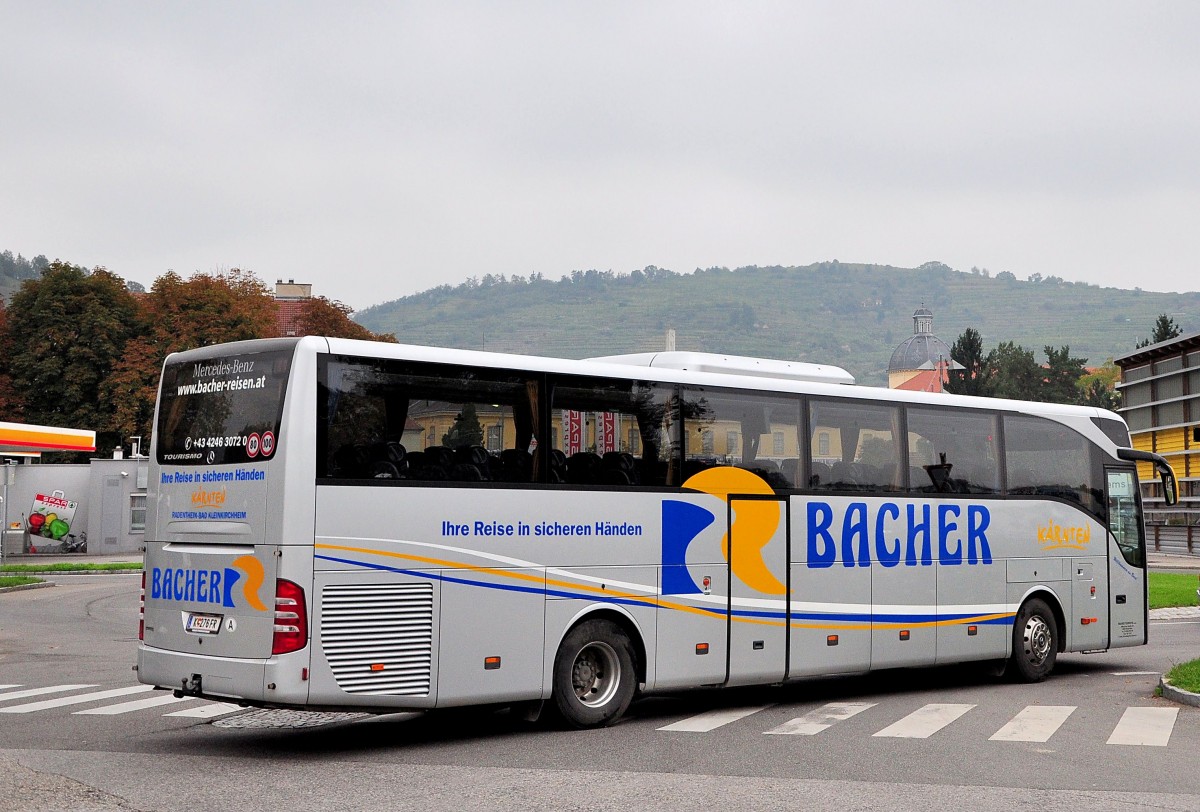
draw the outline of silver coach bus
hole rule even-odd
[[[834,367],[687,353],[663,353],[574,361],[313,337],[233,343],[173,354],[164,365],[152,440],[139,671],[140,681],[185,695],[259,706],[387,711],[495,703],[554,708],[571,726],[592,727],[614,722],[639,692],[783,682],[807,677],[978,660],[1005,661],[1019,679],[1039,681],[1052,672],[1057,654],[1144,644],[1147,639],[1147,579],[1137,462],[1161,475],[1168,495],[1175,479],[1162,457],[1131,449],[1127,426],[1112,412],[1082,407],[913,393],[855,386],[850,375]]]

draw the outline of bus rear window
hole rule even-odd
[[[278,448],[280,423],[292,349],[168,364],[164,370],[161,387],[157,431],[157,459],[160,464],[235,464],[269,459]]]

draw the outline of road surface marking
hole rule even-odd
[[[93,688],[98,686],[91,684],[68,684],[46,687],[29,689],[2,694],[0,694],[0,701],[6,701],[25,698],[53,693],[57,693],[74,690]]]
[[[1167,746],[1178,714],[1178,708],[1129,707],[1125,712],[1108,740],[1106,744],[1154,746]]]
[[[771,706],[766,705],[753,707],[715,710],[700,714],[657,729],[660,731],[677,732],[708,732],[725,725],[759,712]]]
[[[97,708],[83,710],[74,712],[75,715],[116,715],[154,707],[182,702],[191,701],[194,697],[175,698],[171,693]]]
[[[240,706],[224,703],[212,703],[197,707],[165,714],[163,716],[174,717],[201,718],[211,718],[243,710]]]
[[[943,704],[933,703],[920,708],[892,725],[874,734],[875,737],[920,738],[927,738],[951,723],[975,707],[975,704]]]
[[[1046,742],[1078,707],[1075,706],[1028,706],[989,739],[993,741]]]
[[[139,685],[131,687],[106,690],[83,694],[0,708],[0,713],[26,713],[71,705],[78,704],[153,690],[155,686],[145,685]]]
[[[874,706],[878,703],[829,703],[803,716],[789,721],[773,729],[766,731],[767,734],[791,735],[814,735],[830,727],[837,722],[846,720]]]

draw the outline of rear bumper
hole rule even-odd
[[[142,644],[138,650],[137,674],[140,682],[176,691],[184,695],[256,704],[303,705],[308,701],[308,684],[306,676],[307,657],[302,664],[285,656],[267,660],[207,657],[149,647]]]

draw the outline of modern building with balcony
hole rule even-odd
[[[1122,405],[1119,409],[1129,426],[1133,447],[1163,455],[1173,467],[1178,482],[1179,504],[1169,507],[1164,502],[1161,486],[1148,463],[1138,464],[1150,540],[1157,550],[1186,545],[1186,551],[1200,553],[1200,333],[1193,333],[1143,347],[1113,360],[1121,370]]]

